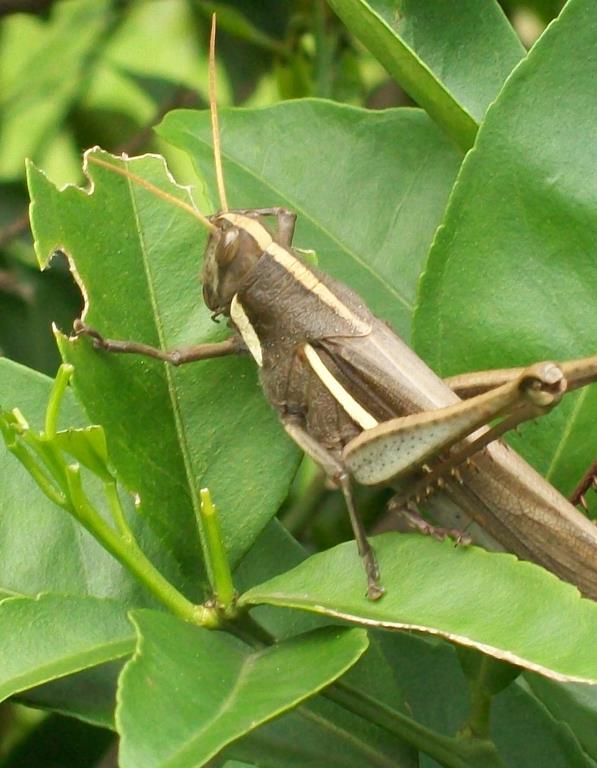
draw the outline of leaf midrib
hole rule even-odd
[[[187,488],[195,518],[199,517],[198,495],[193,492],[194,485],[193,480],[192,464],[188,442],[181,411],[180,402],[173,376],[173,371],[168,363],[164,362],[163,367],[176,433],[187,481]],[[157,300],[153,280],[153,274],[148,256],[148,249],[146,243],[141,219],[135,196],[133,180],[127,178],[127,185],[139,240],[140,252],[143,264],[143,270],[147,286],[147,291],[157,334],[161,349],[166,349],[166,340],[162,317]]]

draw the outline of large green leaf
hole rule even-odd
[[[39,684],[130,654],[134,648],[134,633],[122,605],[117,602],[88,597],[64,596],[48,594],[34,598],[8,598],[0,603],[0,700]]]
[[[355,288],[374,311],[392,323],[398,332],[408,338],[417,280],[462,158],[421,111],[401,109],[373,112],[317,100],[299,100],[260,110],[223,110],[221,115],[224,170],[230,206],[243,208],[283,205],[298,213],[295,245],[317,251],[319,267]],[[159,134],[189,153],[213,188],[213,156],[209,113],[175,111],[168,114],[159,128]]]
[[[495,98],[507,76],[524,55],[524,49],[497,2],[487,0],[482,4],[475,0],[455,0],[439,3],[433,0],[328,0],[330,4],[350,29],[384,65],[392,76],[439,125],[450,136],[465,150],[473,144],[476,131],[488,106]]]
[[[414,629],[445,637],[457,643],[475,648],[501,659],[561,680],[569,679],[597,683],[597,655],[592,637],[597,629],[597,604],[581,598],[577,590],[532,564],[521,562],[511,555],[490,553],[475,547],[455,549],[451,542],[440,542],[412,534],[386,534],[372,539],[387,593],[380,601],[372,602],[365,598],[364,577],[354,542],[349,542],[314,556],[289,572],[251,589],[240,597],[240,605],[266,604],[298,608],[367,625],[393,629]]]
[[[188,574],[199,575],[200,561],[194,510],[198,507],[197,489],[208,485],[221,511],[225,538],[233,562],[245,551],[285,496],[296,463],[296,450],[279,429],[274,414],[257,391],[254,368],[250,361],[218,360],[174,370],[164,364],[135,357],[98,354],[87,340],[71,341],[61,338],[62,354],[77,367],[73,382],[92,420],[105,426],[111,458],[123,482],[140,496],[143,512]],[[72,187],[59,192],[37,171],[31,170],[30,179],[33,200],[32,223],[42,264],[57,246],[65,249],[73,260],[87,299],[86,320],[110,337],[135,339],[167,347],[221,338],[225,333],[213,324],[201,300],[197,274],[204,237],[201,227],[186,213],[110,171],[96,167],[89,173],[95,185],[92,196]],[[135,174],[143,173],[182,196],[188,195],[169,181],[162,162],[151,156],[132,163]]]
[[[149,611],[133,612],[139,635],[138,652],[123,673],[117,712],[117,723],[121,738],[120,760],[123,768],[150,768],[160,766],[192,767],[201,765],[230,742],[296,705],[329,684],[357,661],[368,645],[366,632],[333,628],[324,628],[265,649],[255,650],[231,636],[192,627],[171,616]]]
[[[597,18],[592,0],[570,0],[560,18],[552,24],[508,82],[483,123],[475,148],[463,165],[443,226],[437,235],[422,283],[415,323],[415,345],[421,355],[443,374],[523,364],[542,359],[562,360],[596,353],[595,330],[597,326],[597,270],[595,266],[595,231],[597,227],[597,189],[591,169],[597,150],[597,137],[594,128],[597,111],[595,40],[597,33]],[[524,440],[515,439],[515,445],[558,487],[569,493],[595,455],[594,431],[589,427],[597,422],[597,386],[568,399],[538,427],[523,430]]]

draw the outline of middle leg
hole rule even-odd
[[[344,496],[359,553],[363,561],[368,581],[367,597],[371,600],[379,600],[386,590],[381,586],[379,569],[375,555],[355,506],[350,475],[343,463],[309,434],[296,417],[287,416],[282,419],[285,430],[289,435],[315,462],[319,464],[333,482],[340,487]]]

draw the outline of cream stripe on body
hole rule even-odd
[[[305,344],[303,348],[308,361],[314,371],[324,385],[345,411],[350,417],[354,421],[364,429],[369,429],[378,425],[378,421],[358,403],[333,375],[325,365],[313,347],[309,344]]]
[[[233,297],[230,308],[230,316],[239,331],[251,354],[260,368],[263,364],[262,350],[259,338],[248,317],[239,299],[237,293]]]
[[[261,250],[268,253],[274,260],[288,271],[300,283],[309,291],[316,295],[338,315],[352,324],[357,332],[365,334],[371,330],[370,326],[361,320],[344,304],[302,263],[287,250],[274,241],[268,231],[256,220],[240,214],[225,213],[220,216],[246,232],[254,239]]]
[[[378,425],[378,421],[358,403],[334,376],[325,365],[313,347],[309,344],[305,344],[303,348],[307,359],[313,370],[327,389],[350,417],[354,421],[363,429],[369,429]],[[258,366],[262,367],[263,362],[261,345],[258,337],[236,293],[231,302],[230,316],[236,326]]]

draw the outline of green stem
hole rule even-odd
[[[323,695],[350,711],[379,726],[390,733],[406,741],[448,768],[507,768],[498,754],[494,744],[488,740],[444,736],[428,728],[406,715],[369,696],[362,691],[340,681],[328,687]]]
[[[478,738],[489,738],[490,732],[490,717],[492,697],[487,689],[486,680],[489,671],[490,663],[489,657],[484,657],[481,661],[476,677],[470,683],[470,713],[466,724],[463,730],[463,734],[468,734]]]
[[[463,738],[475,739],[488,739],[490,735],[490,725],[491,705],[494,696],[513,682],[520,672],[520,668],[471,648],[459,646],[457,652],[460,664],[468,682],[469,692],[470,710],[466,721],[460,732]]]
[[[6,444],[8,448],[24,466],[42,491],[49,499],[60,507],[65,508],[66,502],[65,496],[61,493],[60,488],[56,487],[48,476],[44,472],[27,449],[22,443],[16,442],[11,445]]]
[[[50,474],[57,485],[61,488],[63,493],[66,494],[67,488],[65,469],[64,463],[58,451],[53,443],[48,441],[44,434],[36,435],[30,431],[23,434],[22,439],[38,457],[45,468]]]
[[[468,764],[455,756],[454,738],[441,735],[424,726],[400,712],[389,707],[359,690],[353,688],[344,682],[337,682],[325,691],[324,695],[350,711],[376,724],[396,736],[407,741],[417,749],[422,751],[443,764],[452,768],[466,768]]]
[[[56,434],[58,414],[65,392],[74,369],[72,365],[68,364],[62,364],[59,368],[52,387],[46,410],[45,421],[45,434],[48,439],[53,439]]]
[[[155,567],[144,554],[135,540],[125,540],[112,528],[106,523],[88,500],[83,490],[78,465],[67,466],[66,474],[72,507],[69,511],[99,542],[105,549],[133,574],[173,613],[184,620],[204,627],[213,628],[220,626],[220,621],[215,610],[201,605],[195,605],[185,598]]]
[[[128,544],[135,544],[136,540],[128,524],[123,510],[115,481],[106,481],[104,484],[104,490],[114,522],[118,531],[123,539]]]
[[[330,78],[331,54],[329,42],[326,29],[326,9],[323,0],[317,0],[314,6],[314,20],[313,29],[315,37],[315,95],[320,98],[331,98]]]
[[[228,559],[223,543],[216,507],[213,503],[209,489],[200,489],[200,513],[198,523],[203,531],[206,545],[205,549],[207,570],[209,575],[213,592],[217,603],[224,609],[224,613],[233,606],[236,596]]]

